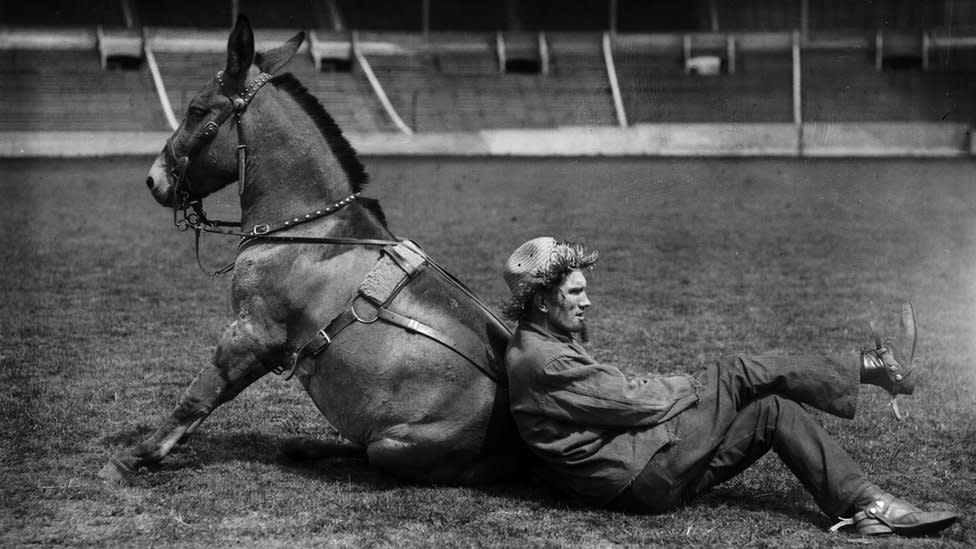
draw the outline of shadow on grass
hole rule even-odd
[[[403,481],[370,465],[366,459],[342,457],[301,460],[292,459],[280,453],[280,447],[289,437],[256,432],[212,433],[195,433],[189,441],[176,446],[170,456],[160,464],[148,467],[147,471],[168,477],[182,470],[223,463],[248,462],[271,465],[286,473],[299,475],[310,481],[323,483],[338,482],[350,483],[373,492],[408,486],[429,486]],[[771,494],[733,488],[718,488],[665,515],[684,512],[718,517],[723,513],[739,511],[759,512],[770,515],[774,520],[777,515],[817,527],[827,527],[831,521],[828,517],[808,507],[791,504],[795,499],[793,492]],[[600,509],[570,499],[528,470],[524,477],[488,484],[474,486],[469,489],[487,496],[520,502],[537,509],[545,508],[573,512],[586,512]],[[131,430],[104,437],[102,442],[130,447],[145,438],[153,430],[146,425]],[[616,511],[622,514],[640,516],[636,513]]]

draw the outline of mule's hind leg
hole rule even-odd
[[[270,355],[266,345],[261,343],[262,339],[254,336],[254,331],[249,324],[237,320],[223,334],[212,364],[205,367],[187,388],[176,407],[153,434],[130,450],[111,458],[99,473],[102,478],[115,481],[123,481],[140,467],[161,461],[190,430],[195,428],[218,406],[232,399],[248,386],[269,372],[262,359]]]

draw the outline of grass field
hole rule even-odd
[[[171,228],[171,214],[154,204],[143,184],[149,159],[1,162],[0,331],[0,461],[0,546],[17,546],[630,546],[831,547],[864,541],[825,531],[831,523],[773,455],[687,508],[662,516],[634,516],[574,506],[531,478],[477,489],[402,485],[354,459],[295,464],[278,455],[277,445],[289,435],[324,435],[330,430],[296,382],[269,376],[214,414],[193,438],[158,467],[142,471],[131,487],[108,486],[95,476],[108,456],[148,435],[206,360],[229,316],[228,279],[210,280],[194,264],[191,236]],[[591,282],[590,347],[598,359],[616,363],[627,373],[695,371],[708,360],[731,352],[820,352],[853,359],[854,349],[868,345],[866,322],[893,311],[898,299],[912,298],[920,321],[919,365],[926,372],[914,396],[903,400],[909,419],[895,423],[880,389],[865,388],[855,421],[821,418],[877,484],[917,503],[961,512],[964,521],[935,539],[871,541],[874,546],[964,547],[976,544],[976,163],[970,161],[864,160],[416,160],[366,159],[373,181],[366,194],[380,199],[396,234],[414,239],[493,304],[507,297],[500,273],[505,258],[521,241],[542,234],[585,241],[602,253]],[[234,240],[215,237],[204,241],[205,261],[216,267],[233,258]],[[211,215],[233,216],[232,196],[221,196],[210,206]]]

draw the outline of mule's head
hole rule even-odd
[[[186,208],[189,203],[202,198],[238,180],[237,149],[239,143],[239,120],[254,99],[264,81],[291,60],[304,40],[305,33],[299,33],[280,47],[261,53],[255,53],[254,34],[245,16],[240,15],[228,39],[226,67],[215,75],[189,103],[186,113],[180,125],[169,139],[150,169],[146,183],[155,199],[164,206],[174,208]]]

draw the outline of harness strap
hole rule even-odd
[[[468,361],[491,380],[498,383],[497,375],[487,366],[486,361],[477,359],[482,355],[477,351],[484,346],[478,337],[468,330],[460,333],[462,341],[457,340],[438,330],[416,319],[392,311],[384,307],[378,307],[375,320],[365,321],[354,311],[354,305],[336,317],[325,327],[321,329],[307,342],[293,354],[290,370],[285,379],[289,380],[294,375],[299,361],[307,357],[315,357],[324,352],[344,329],[356,322],[371,323],[377,319],[402,328],[409,332],[424,336],[450,349]],[[277,374],[283,373],[283,368],[276,368],[273,372]]]
[[[285,379],[288,380],[293,377],[299,361],[306,357],[315,357],[325,351],[339,333],[351,324],[359,320],[353,308],[354,303],[351,307],[336,317],[325,327],[321,329],[307,342],[303,345],[293,354],[289,372]],[[284,369],[280,367],[272,370],[276,374],[282,374]]]
[[[446,334],[413,318],[398,314],[386,308],[379,308],[378,313],[378,318],[384,321],[401,327],[410,332],[422,335],[450,349],[465,359],[494,382],[498,382],[497,376],[485,365],[476,358],[480,355],[474,350],[485,347],[469,330],[458,331],[457,335],[462,335],[466,341],[460,342],[455,340]]]
[[[286,379],[293,377],[299,362],[304,358],[317,356],[326,350],[344,329],[356,322],[370,324],[379,320],[427,338],[451,350],[466,360],[495,383],[499,383],[499,375],[491,369],[490,349],[474,331],[460,323],[454,323],[446,333],[417,319],[391,310],[390,306],[398,294],[428,265],[433,264],[421,248],[411,241],[406,240],[384,248],[379,261],[366,275],[348,308],[330,321],[328,325],[318,331],[292,354],[290,370]],[[355,310],[359,300],[376,312],[371,316],[365,317]],[[447,281],[456,285],[461,283],[437,266],[434,271],[444,276]],[[271,370],[277,374],[283,373],[285,367],[280,366]],[[480,301],[476,300],[486,311],[491,312]]]

